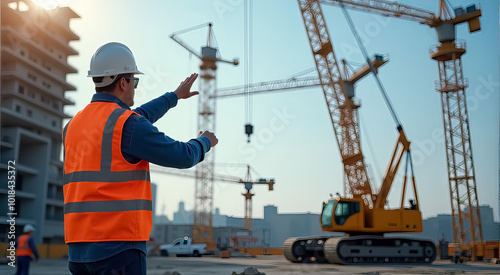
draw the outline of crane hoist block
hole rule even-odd
[[[455,25],[451,23],[446,23],[448,24],[443,24],[437,27],[436,28],[437,35],[438,41],[442,43],[444,42],[451,41],[455,40],[456,35],[455,32]]]
[[[201,53],[203,57],[209,57],[216,58],[217,50],[218,49],[214,48],[206,46],[201,48]]]

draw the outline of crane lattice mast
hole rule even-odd
[[[215,132],[216,123],[215,114],[216,102],[215,98],[216,92],[216,78],[217,62],[223,62],[235,65],[239,63],[237,59],[231,61],[221,59],[218,55],[211,23],[208,23],[208,32],[207,45],[201,48],[201,54],[191,48],[183,41],[177,35],[205,26],[206,24],[175,33],[169,36],[191,53],[201,59],[200,67],[200,71],[198,115],[198,130]],[[213,202],[214,160],[215,156],[214,148],[213,151],[206,155],[204,161],[196,166],[194,219],[193,230],[193,242],[213,244],[213,229],[212,224]]]

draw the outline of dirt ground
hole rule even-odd
[[[147,267],[149,275],[188,275],[207,274],[228,275],[241,274],[250,275],[256,274],[255,269],[259,272],[267,275],[318,274],[360,274],[371,275],[406,274],[441,274],[445,275],[466,274],[500,274],[500,264],[496,264],[478,262],[474,263],[468,262],[464,264],[454,264],[449,261],[436,261],[431,265],[359,265],[353,266],[325,264],[294,264],[289,262],[282,256],[267,256],[220,258],[213,256],[204,256],[200,258],[184,257],[148,257]],[[67,267],[67,259],[42,259],[31,265],[31,275],[56,275],[69,274]],[[15,274],[15,269],[7,265],[0,265],[0,274],[4,275]],[[252,266],[254,273],[244,270]]]

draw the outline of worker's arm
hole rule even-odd
[[[171,108],[176,106],[178,99],[186,99],[198,94],[200,94],[196,91],[191,92],[191,88],[198,75],[194,73],[181,82],[174,92],[166,94],[143,105],[134,110],[142,116],[133,115],[127,119],[123,129],[122,146],[122,154],[127,161],[134,163],[143,160],[162,166],[178,168],[190,168],[203,160],[205,155],[218,141],[213,133],[207,132],[200,132],[200,136],[187,142],[181,142],[173,139],[161,132],[152,124],[160,118]]]
[[[191,92],[191,88],[194,82],[197,78],[198,74],[194,73],[181,82],[174,92],[170,92],[148,102],[133,110],[147,119],[152,123],[154,123],[159,119],[171,108],[175,107],[179,99],[186,99],[199,94],[199,92],[195,91]]]
[[[178,99],[177,95],[173,92],[168,92],[163,95],[148,102],[133,110],[134,111],[144,117],[152,123],[154,123],[162,117],[169,109],[174,107],[177,105]]]
[[[125,123],[123,131],[122,144],[122,153],[125,159],[132,163],[136,163],[142,159],[161,166],[179,168],[189,168],[195,165],[204,159],[204,155],[210,150],[211,146],[216,145],[211,143],[210,139],[204,136],[200,136],[187,142],[178,141],[173,139],[161,132],[145,118],[137,115],[131,115]]]
[[[32,251],[36,261],[37,260],[39,259],[39,256],[36,246],[32,237],[29,237],[28,239],[28,243]]]

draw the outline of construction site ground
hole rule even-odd
[[[287,261],[282,255],[265,255],[261,256],[246,256],[226,258],[211,256],[204,256],[199,258],[191,257],[147,257],[147,275],[163,275],[214,274],[221,275],[242,274],[264,274],[268,275],[279,274],[367,274],[373,275],[392,274],[444,274],[448,275],[457,274],[500,274],[500,265],[496,264],[479,262],[467,262],[463,264],[455,264],[448,260],[438,260],[431,264],[419,265],[402,265],[398,264],[388,265],[357,265],[311,264],[294,264]],[[67,266],[67,259],[42,259],[37,262],[32,262],[30,275],[64,275],[69,274]],[[5,265],[0,265],[0,274],[15,274],[15,268]],[[255,273],[256,269],[260,273]]]

